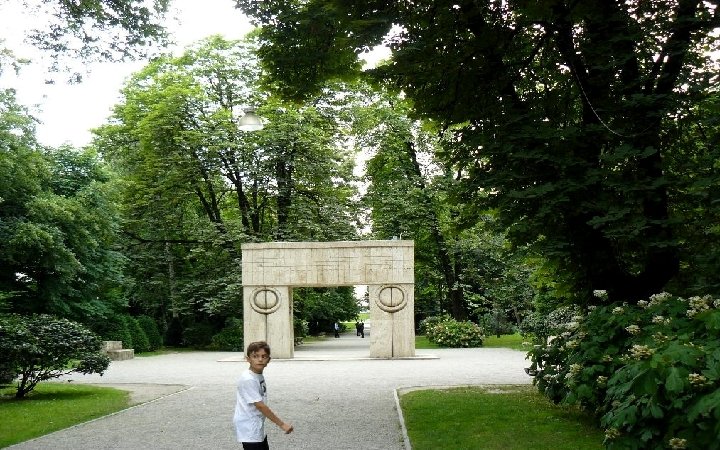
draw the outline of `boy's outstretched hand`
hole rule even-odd
[[[289,434],[294,431],[294,428],[292,424],[285,423],[281,423],[283,424],[279,427],[286,433],[284,434]]]

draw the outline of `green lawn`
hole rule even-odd
[[[429,341],[426,336],[422,335],[417,335],[415,338],[415,348],[418,349],[430,349],[443,348],[438,345],[434,343]]]
[[[511,335],[502,335],[498,337],[494,335],[485,337],[483,341],[483,347],[490,348],[508,348],[528,352],[532,347],[520,334],[516,333]],[[526,345],[522,344],[526,341]]]
[[[487,450],[587,450],[602,449],[603,432],[594,426],[591,418],[575,410],[554,405],[541,395],[531,386],[487,386],[482,387],[436,390],[432,389],[409,392],[401,395],[400,401],[412,447],[416,450],[433,449],[474,450],[480,448]]]
[[[15,388],[0,389],[0,448],[17,443],[121,410],[129,406],[129,393],[116,389],[74,384],[48,383],[41,383],[23,400],[14,399]]]

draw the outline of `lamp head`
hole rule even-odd
[[[247,110],[242,117],[239,118],[237,123],[240,130],[245,131],[257,131],[263,129],[264,125],[260,117],[255,114],[253,110]]]

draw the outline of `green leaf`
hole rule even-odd
[[[668,392],[677,393],[682,392],[688,382],[687,377],[688,373],[687,370],[676,367],[671,367],[668,372],[668,375],[665,381],[665,387]]]
[[[688,408],[687,415],[689,421],[693,422],[701,415],[709,415],[714,412],[717,419],[720,415],[720,389],[713,391],[712,393],[700,398],[696,403]]]

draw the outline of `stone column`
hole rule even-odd
[[[288,286],[243,286],[244,347],[246,350],[248,344],[255,341],[265,341],[270,345],[272,357],[280,359],[294,358],[294,338],[291,290]]]
[[[392,358],[411,357],[415,356],[414,313],[414,284],[388,284],[386,285],[370,285],[369,290],[371,327],[370,332],[370,356],[376,358]]]

